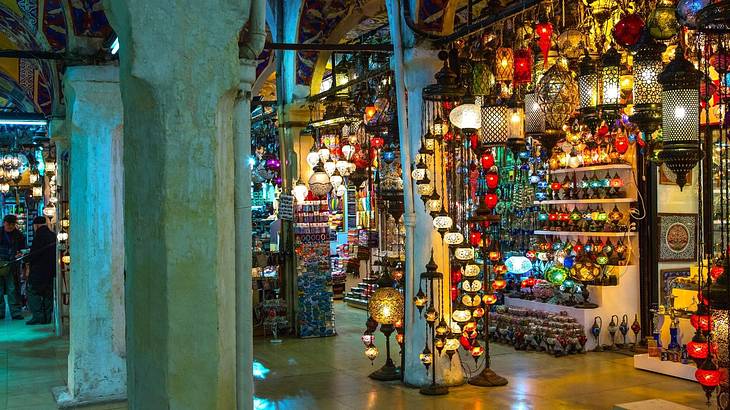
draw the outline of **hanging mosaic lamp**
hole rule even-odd
[[[697,20],[699,11],[701,10],[711,3],[711,0],[680,0],[677,4],[676,10],[677,17],[680,24],[689,28],[694,29],[698,28]]]
[[[423,89],[423,99],[429,101],[457,101],[463,97],[466,92],[466,88],[459,84],[457,74],[449,65],[449,53],[443,50],[438,53],[438,58],[443,62],[443,66],[435,75],[436,83],[428,86]]]
[[[647,26],[652,37],[657,40],[661,41],[668,40],[675,36],[679,31],[680,26],[677,20],[675,3],[671,0],[659,0],[655,8],[650,14],[647,22]]]
[[[493,88],[495,84],[495,77],[486,61],[479,61],[474,64],[472,73],[473,93],[476,95],[487,95]]]
[[[513,80],[516,85],[531,83],[532,65],[532,56],[528,48],[516,49],[514,55],[514,75]]]
[[[482,146],[504,146],[509,136],[508,107],[497,100],[495,95],[488,97],[481,107],[481,140]]]
[[[583,120],[591,129],[595,129],[598,124],[597,110],[599,94],[599,84],[595,61],[589,56],[587,49],[585,54],[579,65],[579,74],[577,78],[579,93],[579,110]]]
[[[314,196],[320,197],[324,197],[332,190],[332,186],[329,175],[325,172],[323,164],[321,162],[314,168],[314,172],[311,176],[309,180],[309,189]]]
[[[730,32],[730,1],[724,0],[711,2],[697,13],[697,26],[699,30],[704,32],[725,33]]]
[[[602,99],[601,108],[603,112],[603,118],[609,123],[616,119],[620,110],[620,100],[621,96],[620,87],[621,57],[615,47],[610,47],[604,54],[601,59],[601,71]]]
[[[567,122],[578,105],[578,89],[577,85],[573,79],[572,73],[562,61],[558,60],[543,76],[537,86],[536,91],[537,99],[541,109],[545,115],[545,122],[546,128],[545,135],[540,138],[541,144],[550,152],[557,142],[564,134],[563,127]]]
[[[645,30],[641,39],[635,48],[636,52],[633,62],[633,93],[634,113],[631,117],[631,122],[635,123],[641,131],[651,134],[661,127],[661,115],[662,87],[658,80],[659,75],[663,69],[662,54],[666,46],[653,40]]]
[[[534,93],[529,93],[524,95],[524,111],[525,115],[524,119],[525,123],[525,134],[533,137],[542,135],[545,131],[545,115],[538,102],[537,97]]]
[[[678,47],[674,58],[659,76],[658,80],[662,87],[662,124],[664,147],[658,154],[658,159],[676,174],[676,183],[682,190],[687,181],[687,175],[703,156],[700,149],[699,120],[700,96],[699,91],[702,74],[684,56],[684,48]]]
[[[615,24],[612,33],[616,43],[624,47],[629,47],[635,45],[639,40],[645,24],[644,20],[637,14],[632,13],[624,16]]]
[[[525,136],[524,113],[523,105],[516,100],[515,95],[513,97],[508,104],[508,111],[507,115],[508,121],[508,131],[507,146],[516,154],[525,151],[526,143]]]
[[[475,103],[475,98],[468,92],[461,104],[449,112],[449,119],[453,125],[461,129],[468,134],[474,134],[481,126],[482,118],[481,107]]]
[[[514,75],[514,54],[512,49],[507,47],[501,47],[496,50],[495,61],[495,78],[497,81],[508,82],[512,82]]]
[[[545,20],[541,20],[535,27],[535,32],[538,37],[538,44],[542,53],[543,57],[543,65],[546,66],[548,62],[548,56],[552,41],[553,25],[549,21]]]

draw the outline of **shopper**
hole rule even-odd
[[[26,322],[27,325],[48,324],[52,322],[53,288],[53,281],[55,276],[56,260],[56,235],[49,229],[48,222],[45,217],[39,216],[33,220],[34,237],[29,254],[26,259],[29,265],[28,288],[28,304],[32,314],[32,319]]]
[[[5,294],[7,297],[11,316],[13,320],[23,320],[20,290],[20,275],[19,264],[17,260],[21,255],[21,251],[26,247],[25,238],[23,234],[17,229],[17,216],[10,214],[4,217],[3,222],[3,227],[0,237],[0,319],[5,318]]]

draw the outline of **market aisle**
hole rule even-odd
[[[66,384],[68,349],[68,342],[54,337],[52,326],[27,326],[24,321],[11,321],[7,319],[0,321],[0,410],[55,410],[57,407],[51,393],[52,388]],[[123,402],[110,405],[83,408],[87,410],[119,410],[128,408]]]
[[[466,385],[452,389],[449,395],[436,398],[421,396],[417,390],[404,387],[397,382],[383,383],[370,380],[366,375],[383,364],[383,351],[373,367],[362,353],[362,345],[359,340],[364,328],[367,312],[349,307],[338,301],[335,306],[338,336],[320,339],[287,339],[279,346],[258,338],[254,343],[254,355],[256,362],[255,409],[440,409],[456,410],[461,409],[611,409],[613,404],[657,398],[661,398],[696,408],[706,408],[702,390],[694,383],[637,370],[632,367],[632,358],[614,353],[594,353],[555,358],[545,353],[532,353],[520,352],[503,345],[493,345],[492,368],[510,380],[504,388],[484,389]],[[377,346],[385,346],[380,340]]]

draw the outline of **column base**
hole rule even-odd
[[[484,387],[504,386],[508,384],[508,380],[498,375],[492,370],[489,368],[485,368],[480,374],[470,379],[469,379],[468,383],[472,385]]]
[[[449,390],[447,386],[441,385],[437,385],[433,385],[425,386],[420,389],[419,392],[424,395],[434,396],[437,395],[444,395],[448,394]]]
[[[380,381],[393,381],[401,379],[401,369],[392,365],[387,364],[370,374],[369,377],[372,379]]]
[[[127,398],[126,394],[115,395],[85,398],[74,398],[68,390],[67,386],[61,386],[52,389],[52,393],[55,401],[59,409],[73,409],[86,406],[121,402],[125,402]]]

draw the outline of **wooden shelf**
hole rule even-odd
[[[624,203],[628,203],[635,202],[638,200],[635,198],[607,198],[603,199],[585,199],[563,200],[555,200],[535,201],[533,205],[541,205],[564,204],[605,204]]]
[[[536,235],[546,235],[565,236],[588,237],[618,237],[635,236],[638,234],[635,232],[581,232],[561,231],[539,230],[535,230],[533,233]]]
[[[596,171],[629,170],[633,170],[632,165],[628,164],[610,164],[606,165],[601,165],[584,167],[572,168],[564,168],[550,171],[550,174],[554,175],[557,174],[571,173],[586,172]]]

